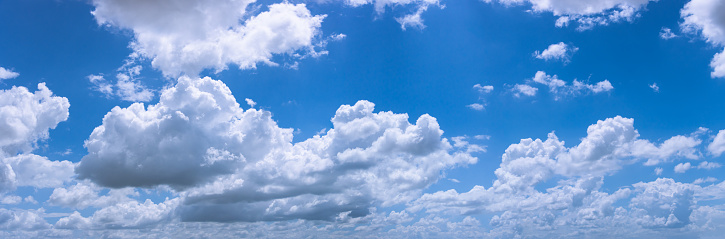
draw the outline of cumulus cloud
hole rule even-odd
[[[47,201],[51,205],[64,207],[74,209],[85,209],[89,207],[98,208],[102,208],[126,202],[133,201],[129,196],[138,196],[138,194],[133,188],[113,189],[109,190],[105,195],[100,195],[102,188],[94,184],[87,181],[80,181],[75,184],[65,188],[61,187],[55,188]]]
[[[564,96],[571,95],[578,95],[583,93],[590,92],[595,94],[610,91],[614,89],[610,82],[607,80],[601,81],[594,84],[587,84],[579,81],[575,79],[571,85],[569,85],[563,80],[559,79],[557,75],[548,75],[543,71],[537,71],[537,72],[532,80],[535,84],[536,83],[542,84],[548,87],[550,92],[554,94],[556,100],[557,100]]]
[[[36,230],[46,229],[50,228],[50,224],[47,223],[41,216],[44,210],[22,210],[18,209],[14,210],[9,210],[4,208],[0,208],[0,229],[8,231],[17,230],[33,231]]]
[[[1,160],[3,162],[11,167],[14,172],[16,184],[18,186],[29,186],[37,188],[52,188],[62,186],[63,184],[72,180],[74,175],[74,164],[68,161],[53,161],[49,160],[45,157],[31,154],[22,154],[12,157],[8,157]]]
[[[236,1],[232,0],[196,1],[170,1],[166,0],[135,2],[116,0],[93,0],[95,8],[92,12],[98,24],[132,30],[135,39],[130,45],[134,52],[130,58],[142,57],[152,60],[152,66],[162,71],[165,76],[174,77],[184,74],[196,75],[205,69],[213,69],[218,72],[227,69],[227,64],[235,64],[241,69],[255,68],[258,63],[277,65],[271,59],[274,54],[289,54],[299,51],[313,52],[315,38],[320,34],[320,28],[324,15],[312,15],[304,4],[281,3],[269,5],[267,10],[249,18],[248,6],[255,0]]]
[[[514,93],[514,96],[519,97],[523,96],[521,95],[528,96],[533,96],[537,94],[538,88],[533,87],[529,85],[523,84],[517,84],[511,89]]]
[[[537,231],[550,231],[557,228],[569,228],[563,230],[583,232],[591,228],[612,228],[627,224],[636,225],[640,228],[683,227],[689,223],[696,187],[689,184],[676,183],[671,179],[659,179],[652,182],[634,184],[632,188],[621,188],[610,193],[600,191],[605,176],[617,171],[624,165],[651,157],[634,150],[644,143],[653,144],[646,140],[638,139],[639,135],[633,127],[633,120],[617,116],[598,122],[588,128],[587,134],[578,145],[568,148],[552,133],[544,140],[522,139],[520,143],[509,146],[503,155],[500,166],[495,172],[496,178],[491,187],[476,186],[467,192],[459,193],[455,190],[441,191],[425,195],[411,204],[410,211],[424,210],[430,213],[440,212],[466,215],[484,213],[495,213],[490,222],[495,229],[490,233],[502,233],[509,236],[533,235]],[[658,148],[662,153],[658,156],[677,157],[678,153],[672,151],[663,143]],[[540,185],[556,177],[558,181],[553,187],[539,190]],[[618,201],[630,199],[628,208],[616,206]],[[635,231],[627,229],[624,233]]]
[[[686,163],[682,163],[678,164],[674,167],[674,172],[679,173],[684,173],[688,170],[692,168],[692,167],[691,163],[687,162]]]
[[[46,86],[44,82],[37,85],[39,89],[32,94],[26,87],[13,87],[8,90],[0,90],[0,154],[4,154],[8,156],[12,156],[22,152],[30,152],[36,147],[35,143],[37,140],[48,139],[48,130],[56,128],[57,124],[67,119],[68,115],[68,110],[70,105],[67,98],[55,96]]]
[[[19,75],[19,73],[15,72],[12,71],[2,67],[0,67],[0,80],[12,79],[18,77]]]
[[[683,21],[680,25],[683,32],[694,34],[700,34],[706,41],[714,46],[722,48],[725,47],[725,2],[714,0],[692,0],[685,5],[681,11],[681,16]],[[725,49],[722,52],[715,54],[710,64],[713,70],[711,73],[712,78],[718,77],[722,78],[725,77]]]
[[[55,128],[57,124],[67,119],[69,106],[67,98],[56,96],[42,83],[38,85],[38,90],[32,93],[26,87],[13,87],[8,90],[0,90],[0,192],[12,191],[17,186],[30,186],[38,188],[55,187],[61,185],[65,182],[70,181],[73,174],[73,164],[67,161],[51,161],[44,157],[30,154],[37,146],[37,141],[49,138],[49,130]]]
[[[94,212],[92,216],[86,218],[75,212],[69,216],[59,219],[54,226],[61,229],[135,229],[152,227],[160,223],[166,223],[170,221],[174,211],[179,201],[179,198],[167,199],[165,201],[157,204],[148,199],[142,203],[135,200],[116,204],[101,209]]]
[[[553,44],[549,46],[541,52],[539,51],[534,52],[534,56],[538,59],[542,59],[547,61],[552,60],[558,60],[562,61],[566,63],[569,62],[572,56],[579,48],[572,46],[568,45],[563,42],[558,42],[560,43]]]
[[[420,116],[414,124],[408,123],[408,115],[389,112],[372,113],[375,105],[367,101],[341,106],[332,119],[333,129],[298,143],[292,143],[292,130],[278,127],[268,111],[253,109],[243,110],[223,82],[205,78],[180,77],[176,86],[163,90],[159,103],[146,107],[140,102],[125,108],[116,107],[104,117],[103,124],[95,129],[85,144],[89,152],[75,169],[80,179],[88,179],[103,186],[118,188],[131,186],[142,187],[170,186],[181,192],[184,204],[180,209],[182,219],[188,221],[235,221],[281,220],[299,218],[328,220],[343,212],[352,212],[353,216],[366,215],[371,205],[392,205],[412,200],[425,188],[442,177],[442,170],[456,166],[474,163],[478,160],[467,152],[475,152],[475,144],[452,145],[443,137],[435,118],[428,115]]]
[[[655,2],[658,0],[615,0],[611,1],[589,0],[579,1],[557,0],[482,0],[487,3],[496,2],[506,5],[530,5],[532,12],[550,12],[555,16],[559,17],[555,24],[560,27],[566,26],[571,22],[576,22],[578,25],[577,30],[586,30],[598,25],[606,25],[617,22],[626,21],[631,21],[639,16],[639,12],[650,2]]]
[[[711,154],[716,157],[719,157],[724,151],[725,153],[725,130],[720,130],[714,139],[708,146],[707,148],[710,153]]]

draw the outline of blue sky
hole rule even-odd
[[[725,2],[719,0],[661,1],[631,0],[601,1],[479,0],[211,1],[62,1],[0,1],[0,167],[0,228],[2,237],[390,237],[419,238],[484,237],[488,238],[631,237],[716,238],[725,219],[725,186],[721,162],[725,148],[725,98]]]

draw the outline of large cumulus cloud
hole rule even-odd
[[[60,122],[65,121],[68,117],[70,105],[67,98],[56,96],[46,87],[45,83],[40,83],[36,92],[30,92],[26,87],[13,87],[7,90],[0,90],[0,192],[12,191],[16,186],[30,186],[39,188],[60,186],[65,182],[70,181],[73,174],[73,164],[67,161],[52,161],[44,157],[30,153],[37,147],[37,142],[48,138],[50,129],[54,129]]]
[[[299,50],[313,51],[315,38],[320,34],[320,28],[324,15],[312,15],[304,4],[281,3],[269,5],[268,10],[252,16],[255,11],[248,11],[254,0],[175,1],[161,0],[146,1],[94,0],[95,9],[92,13],[99,24],[132,30],[134,37],[131,47],[134,51],[131,57],[141,57],[151,59],[154,67],[159,69],[167,76],[175,77],[183,74],[196,75],[204,69],[211,68],[217,71],[225,70],[228,64],[234,64],[242,68],[254,68],[258,62],[275,65],[271,59],[274,54],[292,53]]]
[[[104,117],[103,124],[97,127],[86,142],[89,154],[82,159],[76,170],[80,179],[89,179],[101,185],[111,187],[154,187],[167,184],[179,192],[185,203],[179,209],[183,220],[198,221],[231,221],[283,220],[296,218],[317,219],[330,219],[343,212],[364,216],[372,205],[392,205],[413,200],[425,188],[443,176],[443,170],[459,165],[475,163],[477,159],[468,154],[481,149],[472,144],[454,147],[444,138],[436,119],[428,115],[421,115],[413,125],[408,120],[408,115],[389,112],[374,113],[374,104],[367,101],[360,101],[353,105],[342,105],[332,119],[333,128],[323,134],[292,144],[292,129],[281,128],[272,120],[270,112],[256,109],[242,109],[224,83],[208,78],[180,77],[177,85],[164,91],[158,104],[147,106],[137,103],[125,108],[116,107]]]

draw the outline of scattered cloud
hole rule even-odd
[[[639,16],[639,12],[650,2],[655,2],[658,0],[616,0],[610,1],[588,0],[579,1],[557,0],[482,0],[487,3],[496,2],[509,6],[516,5],[525,5],[530,6],[532,12],[536,13],[543,12],[549,12],[558,17],[556,22],[556,26],[561,27],[569,26],[570,22],[574,22],[578,25],[577,29],[581,31],[590,29],[595,26],[602,25],[624,21],[631,21]]]
[[[569,63],[572,56],[579,48],[572,46],[566,44],[562,42],[558,42],[560,43],[552,44],[542,51],[536,51],[533,55],[538,59],[542,59],[547,61],[552,60],[557,60],[562,61],[565,63]]]
[[[719,157],[724,151],[725,153],[725,130],[720,130],[711,143],[709,144],[707,148],[710,153],[711,154],[716,157]]]
[[[684,173],[688,170],[692,168],[691,164],[688,162],[684,163],[680,163],[678,164],[674,167],[674,172],[677,173]]]
[[[423,30],[425,27],[422,15],[431,5],[442,9],[444,7],[439,0],[345,0],[346,4],[350,6],[356,7],[369,4],[373,5],[375,10],[378,15],[382,15],[386,10],[386,8],[392,8],[409,7],[415,10],[413,12],[400,17],[395,17],[396,21],[400,24],[402,29],[405,30],[410,27],[411,27]]]
[[[681,17],[684,21],[679,25],[683,32],[693,34],[699,34],[709,43],[716,47],[725,48],[725,2],[714,0],[691,0],[685,5],[681,11]],[[711,77],[725,78],[725,49],[721,52],[715,54],[710,64],[712,70]]]
[[[484,109],[486,107],[483,105],[478,103],[475,103],[465,106],[474,110],[480,111]]]
[[[659,87],[656,82],[654,83],[653,83],[650,85],[649,86],[653,91],[658,93],[660,88]]]
[[[4,80],[11,79],[15,78],[19,76],[19,73],[15,72],[12,71],[2,67],[0,67],[0,80]]]
[[[533,87],[529,85],[523,84],[516,84],[512,89],[513,93],[514,91],[514,96],[519,97],[523,96],[521,95],[528,96],[535,96],[538,90],[538,88]]]
[[[142,67],[138,65],[130,67],[125,65],[118,70],[119,72],[116,76],[116,82],[114,83],[108,80],[102,75],[91,75],[87,76],[89,82],[93,85],[93,89],[101,93],[108,98],[117,97],[121,100],[135,102],[147,102],[153,99],[154,94],[153,91],[144,86],[137,78],[142,70]]]
[[[662,28],[659,34],[660,38],[667,40],[670,39],[677,37],[679,37],[674,33],[673,33],[671,29],[666,27],[662,27]]]

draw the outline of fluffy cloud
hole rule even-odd
[[[523,84],[517,84],[511,89],[513,93],[514,91],[514,96],[519,97],[521,97],[521,95],[528,96],[533,96],[537,94],[538,88],[533,87],[529,85]]]
[[[691,163],[687,162],[685,163],[681,163],[677,164],[674,168],[674,172],[679,173],[684,173],[688,170],[692,168],[692,167]]]
[[[19,73],[15,72],[12,71],[2,67],[0,67],[0,80],[12,79],[18,77],[19,75]]]
[[[560,0],[482,0],[488,3],[495,1],[507,5],[520,5],[525,3],[530,4],[532,12],[550,12],[554,15],[559,17],[555,24],[560,27],[568,25],[572,21],[579,23],[578,30],[584,30],[589,29],[597,25],[607,25],[613,22],[630,21],[639,16],[639,11],[652,1],[656,2],[658,0],[615,0],[611,1],[589,0],[578,1]]]
[[[128,197],[129,195],[138,196],[138,194],[133,188],[113,189],[109,190],[106,195],[101,196],[100,194],[101,188],[94,184],[86,181],[80,181],[76,184],[63,189],[63,187],[55,188],[47,201],[50,205],[59,206],[74,209],[84,209],[89,207],[102,208],[122,203],[133,201],[134,200]]]
[[[68,110],[70,105],[67,98],[55,96],[43,83],[38,84],[38,90],[32,93],[25,87],[13,87],[8,90],[0,90],[0,154],[11,156],[21,152],[29,152],[35,147],[34,143],[38,140],[47,139],[49,129],[54,129],[58,123],[66,120],[68,116]]]
[[[546,49],[542,51],[538,51],[534,52],[534,56],[538,59],[542,59],[547,61],[552,60],[560,60],[564,62],[569,62],[571,57],[579,48],[572,46],[566,44],[562,42],[558,42],[560,43],[550,45]]]
[[[73,164],[67,161],[58,162],[49,160],[45,157],[29,154],[36,147],[37,141],[48,138],[48,131],[56,127],[58,123],[67,120],[69,105],[67,98],[55,96],[42,82],[35,93],[30,93],[26,87],[13,87],[8,90],[0,90],[0,192],[13,190],[17,186],[31,186],[41,188],[59,186],[70,180],[73,174]]]
[[[260,62],[272,65],[277,65],[271,59],[274,54],[292,53],[300,50],[313,51],[314,41],[319,32],[324,15],[313,16],[304,4],[281,3],[269,5],[268,10],[246,19],[249,14],[246,9],[255,0],[219,0],[198,2],[189,0],[179,1],[160,0],[156,1],[131,2],[119,0],[93,0],[95,9],[92,13],[99,24],[113,26],[133,31],[134,41],[130,44],[135,53],[130,57],[141,57],[151,59],[154,67],[159,69],[167,76],[175,77],[183,74],[196,75],[205,69],[212,68],[218,72],[226,69],[228,64],[237,64],[241,69],[254,68]]]
[[[279,128],[271,118],[271,112],[254,109],[242,110],[228,88],[222,82],[208,78],[196,79],[180,77],[176,86],[163,91],[159,103],[146,107],[140,102],[125,108],[116,107],[104,117],[103,124],[95,129],[86,142],[89,154],[84,157],[76,169],[80,179],[89,179],[101,185],[111,187],[152,187],[168,185],[180,191],[184,199],[180,214],[183,220],[192,221],[243,221],[299,219],[330,219],[342,212],[352,212],[353,216],[366,215],[371,204],[392,205],[413,200],[426,187],[441,178],[442,170],[459,165],[475,163],[477,159],[469,155],[477,145],[469,144],[453,146],[443,137],[435,118],[423,114],[414,124],[408,123],[408,115],[389,112],[373,113],[374,104],[366,101],[341,106],[332,119],[333,129],[309,139],[292,144],[292,129]]]
[[[720,130],[712,142],[708,145],[707,149],[712,155],[716,157],[720,156],[724,151],[725,153],[725,130]]]
[[[510,145],[503,155],[501,165],[495,172],[497,178],[491,187],[476,186],[468,192],[459,193],[455,190],[441,191],[425,195],[411,204],[410,211],[424,210],[430,213],[442,212],[456,214],[501,213],[494,216],[489,223],[495,228],[491,233],[511,236],[532,235],[558,228],[570,228],[563,231],[584,232],[593,228],[608,228],[631,224],[639,227],[624,232],[630,232],[645,228],[666,227],[682,227],[689,224],[696,187],[692,185],[677,183],[670,179],[659,179],[653,182],[636,184],[631,188],[622,188],[610,193],[600,191],[605,176],[617,171],[624,165],[652,157],[677,157],[690,148],[672,151],[665,142],[658,147],[658,153],[637,151],[640,145],[653,143],[638,138],[639,134],[633,127],[633,120],[617,116],[598,122],[588,128],[587,134],[578,145],[568,148],[552,132],[546,140],[522,139],[520,143]],[[541,190],[540,185],[554,178],[559,180],[554,187]],[[618,201],[625,200],[634,195],[627,208],[615,206]]]
[[[692,0],[685,5],[681,12],[681,16],[683,20],[680,26],[684,32],[696,34],[699,33],[712,45],[718,47],[725,47],[725,3],[717,0]],[[713,58],[710,65],[713,69],[711,73],[711,77],[725,77],[725,49],[723,52],[717,53]]]
[[[11,210],[0,208],[0,229],[7,230],[38,230],[51,228],[49,224],[40,216],[43,212],[42,210]]]
[[[12,168],[14,172],[16,184],[18,186],[29,186],[39,188],[49,188],[60,187],[65,183],[71,181],[74,174],[74,164],[68,161],[53,161],[49,160],[45,157],[31,154],[23,154],[2,159],[2,161]]]
[[[491,85],[487,85],[483,86],[480,84],[476,84],[472,87],[476,90],[481,94],[489,93],[493,91],[494,89],[495,88]]]
[[[75,212],[69,216],[59,219],[54,226],[61,229],[122,229],[145,228],[154,226],[160,223],[166,223],[170,221],[174,211],[179,201],[179,198],[171,199],[167,198],[165,201],[157,204],[148,199],[142,203],[135,201],[130,201],[109,206],[96,211],[88,218],[82,217],[79,213]]]

